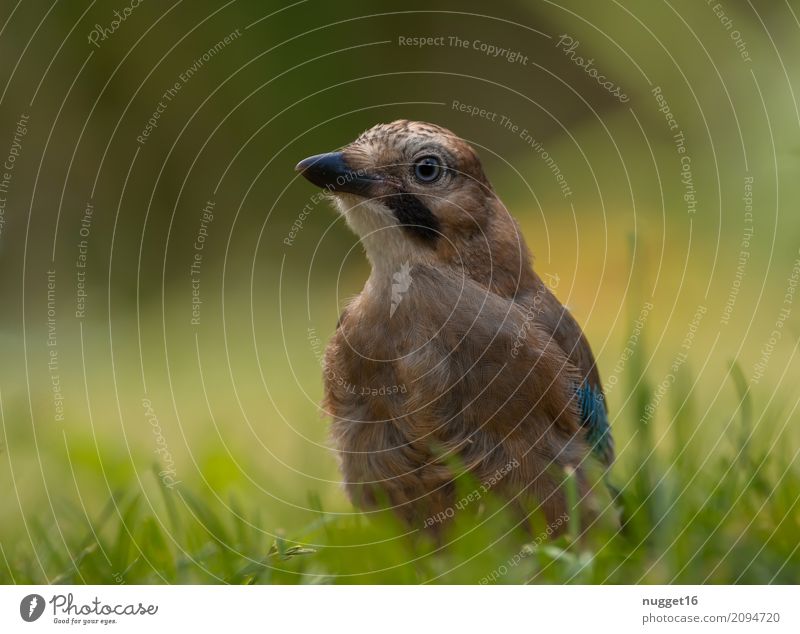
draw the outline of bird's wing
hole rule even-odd
[[[541,304],[541,322],[570,361],[581,372],[582,380],[576,387],[582,426],[586,428],[587,440],[596,454],[607,466],[614,461],[614,444],[609,423],[607,406],[603,389],[593,352],[579,325],[567,308],[563,306],[551,292],[542,284],[546,294]]]
[[[608,419],[604,396],[600,390],[584,381],[577,387],[579,412],[582,426],[585,427],[587,440],[595,454],[607,465],[611,465],[614,460],[614,443]]]
[[[567,308],[562,305],[551,291],[542,283],[542,289],[536,292],[544,294],[536,309],[539,322],[545,330],[552,334],[554,339],[571,361],[581,372],[585,380],[602,393],[602,387],[594,356],[590,346],[580,326]]]
[[[552,337],[512,301],[502,298],[468,279],[453,278],[431,267],[419,267],[412,271],[414,278],[408,297],[398,309],[392,320],[409,320],[408,324],[393,321],[392,326],[408,333],[408,355],[402,355],[402,364],[414,369],[421,367],[432,368],[421,383],[430,383],[429,389],[415,392],[414,397],[424,402],[449,398],[455,391],[460,396],[452,400],[460,406],[468,402],[470,411],[464,413],[474,423],[512,428],[526,422],[569,436],[580,433],[579,406],[574,386],[580,384],[582,377]]]

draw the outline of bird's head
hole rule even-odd
[[[332,194],[336,205],[363,244],[374,270],[392,272],[404,263],[424,262],[435,265],[456,267],[489,286],[509,286],[505,295],[519,290],[521,272],[530,268],[528,251],[515,223],[495,194],[472,147],[449,130],[430,123],[400,120],[369,129],[340,151],[312,156],[300,162],[295,168],[311,182]]]

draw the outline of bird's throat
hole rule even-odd
[[[405,268],[420,263],[429,263],[433,260],[430,248],[409,238],[403,227],[399,225],[393,211],[379,201],[365,199],[357,196],[345,195],[336,197],[336,204],[349,226],[360,239],[372,268],[372,274],[370,279],[374,279],[375,285],[390,287],[395,274]]]

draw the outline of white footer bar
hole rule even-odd
[[[0,587],[0,632],[90,631],[129,632],[181,632],[180,628],[202,628],[203,632],[233,628],[249,631],[394,634],[429,633],[439,628],[461,632],[664,632],[668,631],[723,632],[800,632],[800,588],[786,586],[317,586],[10,586]]]

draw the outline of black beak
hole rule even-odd
[[[363,196],[370,196],[375,185],[380,182],[380,179],[367,175],[363,170],[353,170],[346,162],[341,151],[310,156],[298,163],[295,169],[312,183],[328,191],[352,193]]]

